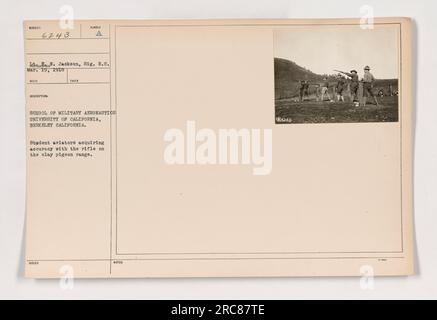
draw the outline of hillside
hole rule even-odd
[[[285,59],[279,58],[274,58],[275,82],[275,96],[277,99],[293,97],[297,95],[299,88],[299,81],[303,80],[307,80],[311,83],[312,81],[317,83],[323,80],[323,76],[314,73],[298,65],[294,62]]]
[[[292,81],[298,81],[303,79],[308,80],[322,80],[323,76],[316,74],[311,71],[304,68],[296,64],[295,62],[280,58],[274,58],[275,75],[275,79],[288,79]]]

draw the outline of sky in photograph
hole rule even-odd
[[[349,70],[356,69],[362,77],[364,66],[369,65],[374,76],[380,79],[391,79],[398,78],[399,68],[399,25],[380,25],[371,30],[364,30],[357,26],[299,26],[282,28],[274,30],[274,53],[275,57],[288,59],[318,74],[333,74],[335,69],[349,72]]]

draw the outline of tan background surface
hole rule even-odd
[[[308,125],[273,125],[273,70],[272,49],[273,33],[270,28],[199,27],[195,28],[119,28],[117,32],[117,136],[119,253],[187,252],[248,252],[356,252],[401,251],[400,178],[400,123]],[[273,128],[273,169],[270,176],[252,176],[250,166],[168,166],[163,160],[164,134],[167,129],[180,128],[184,130],[187,120],[195,120],[198,128]]]

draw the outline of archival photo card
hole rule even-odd
[[[272,277],[357,276],[397,276],[414,274],[412,187],[412,93],[411,20],[404,18],[382,18],[364,30],[359,19],[269,20],[76,20],[73,29],[65,30],[54,20],[24,22],[27,151],[26,232],[26,276],[30,278],[58,278],[73,273],[76,278]]]

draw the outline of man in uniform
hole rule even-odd
[[[325,95],[328,97],[328,100],[331,100],[329,94],[328,89],[329,91],[329,82],[327,78],[323,78],[323,82],[321,88],[321,100],[323,103]]]
[[[358,74],[356,70],[352,70],[348,73],[349,72],[337,71],[349,77],[351,82],[350,83],[350,89],[351,99],[352,99],[355,106],[359,106],[358,92],[359,88],[359,78]]]
[[[344,103],[344,99],[343,92],[346,86],[346,82],[344,78],[340,72],[338,75],[338,81],[336,86],[337,100],[338,101],[343,101]]]
[[[375,80],[374,76],[370,73],[370,68],[371,67],[367,66],[364,68],[363,85],[363,92],[364,106],[366,106],[367,101],[367,97],[373,97],[375,102],[376,106],[379,106],[378,101],[376,96],[373,92],[373,88]]]
[[[309,91],[310,85],[308,81],[309,80],[306,80],[304,86],[304,96],[305,94],[308,99],[309,97]]]
[[[308,81],[304,80],[301,80],[300,85],[299,91],[300,95],[300,100],[301,102],[304,101],[305,96],[309,97],[309,85]]]

